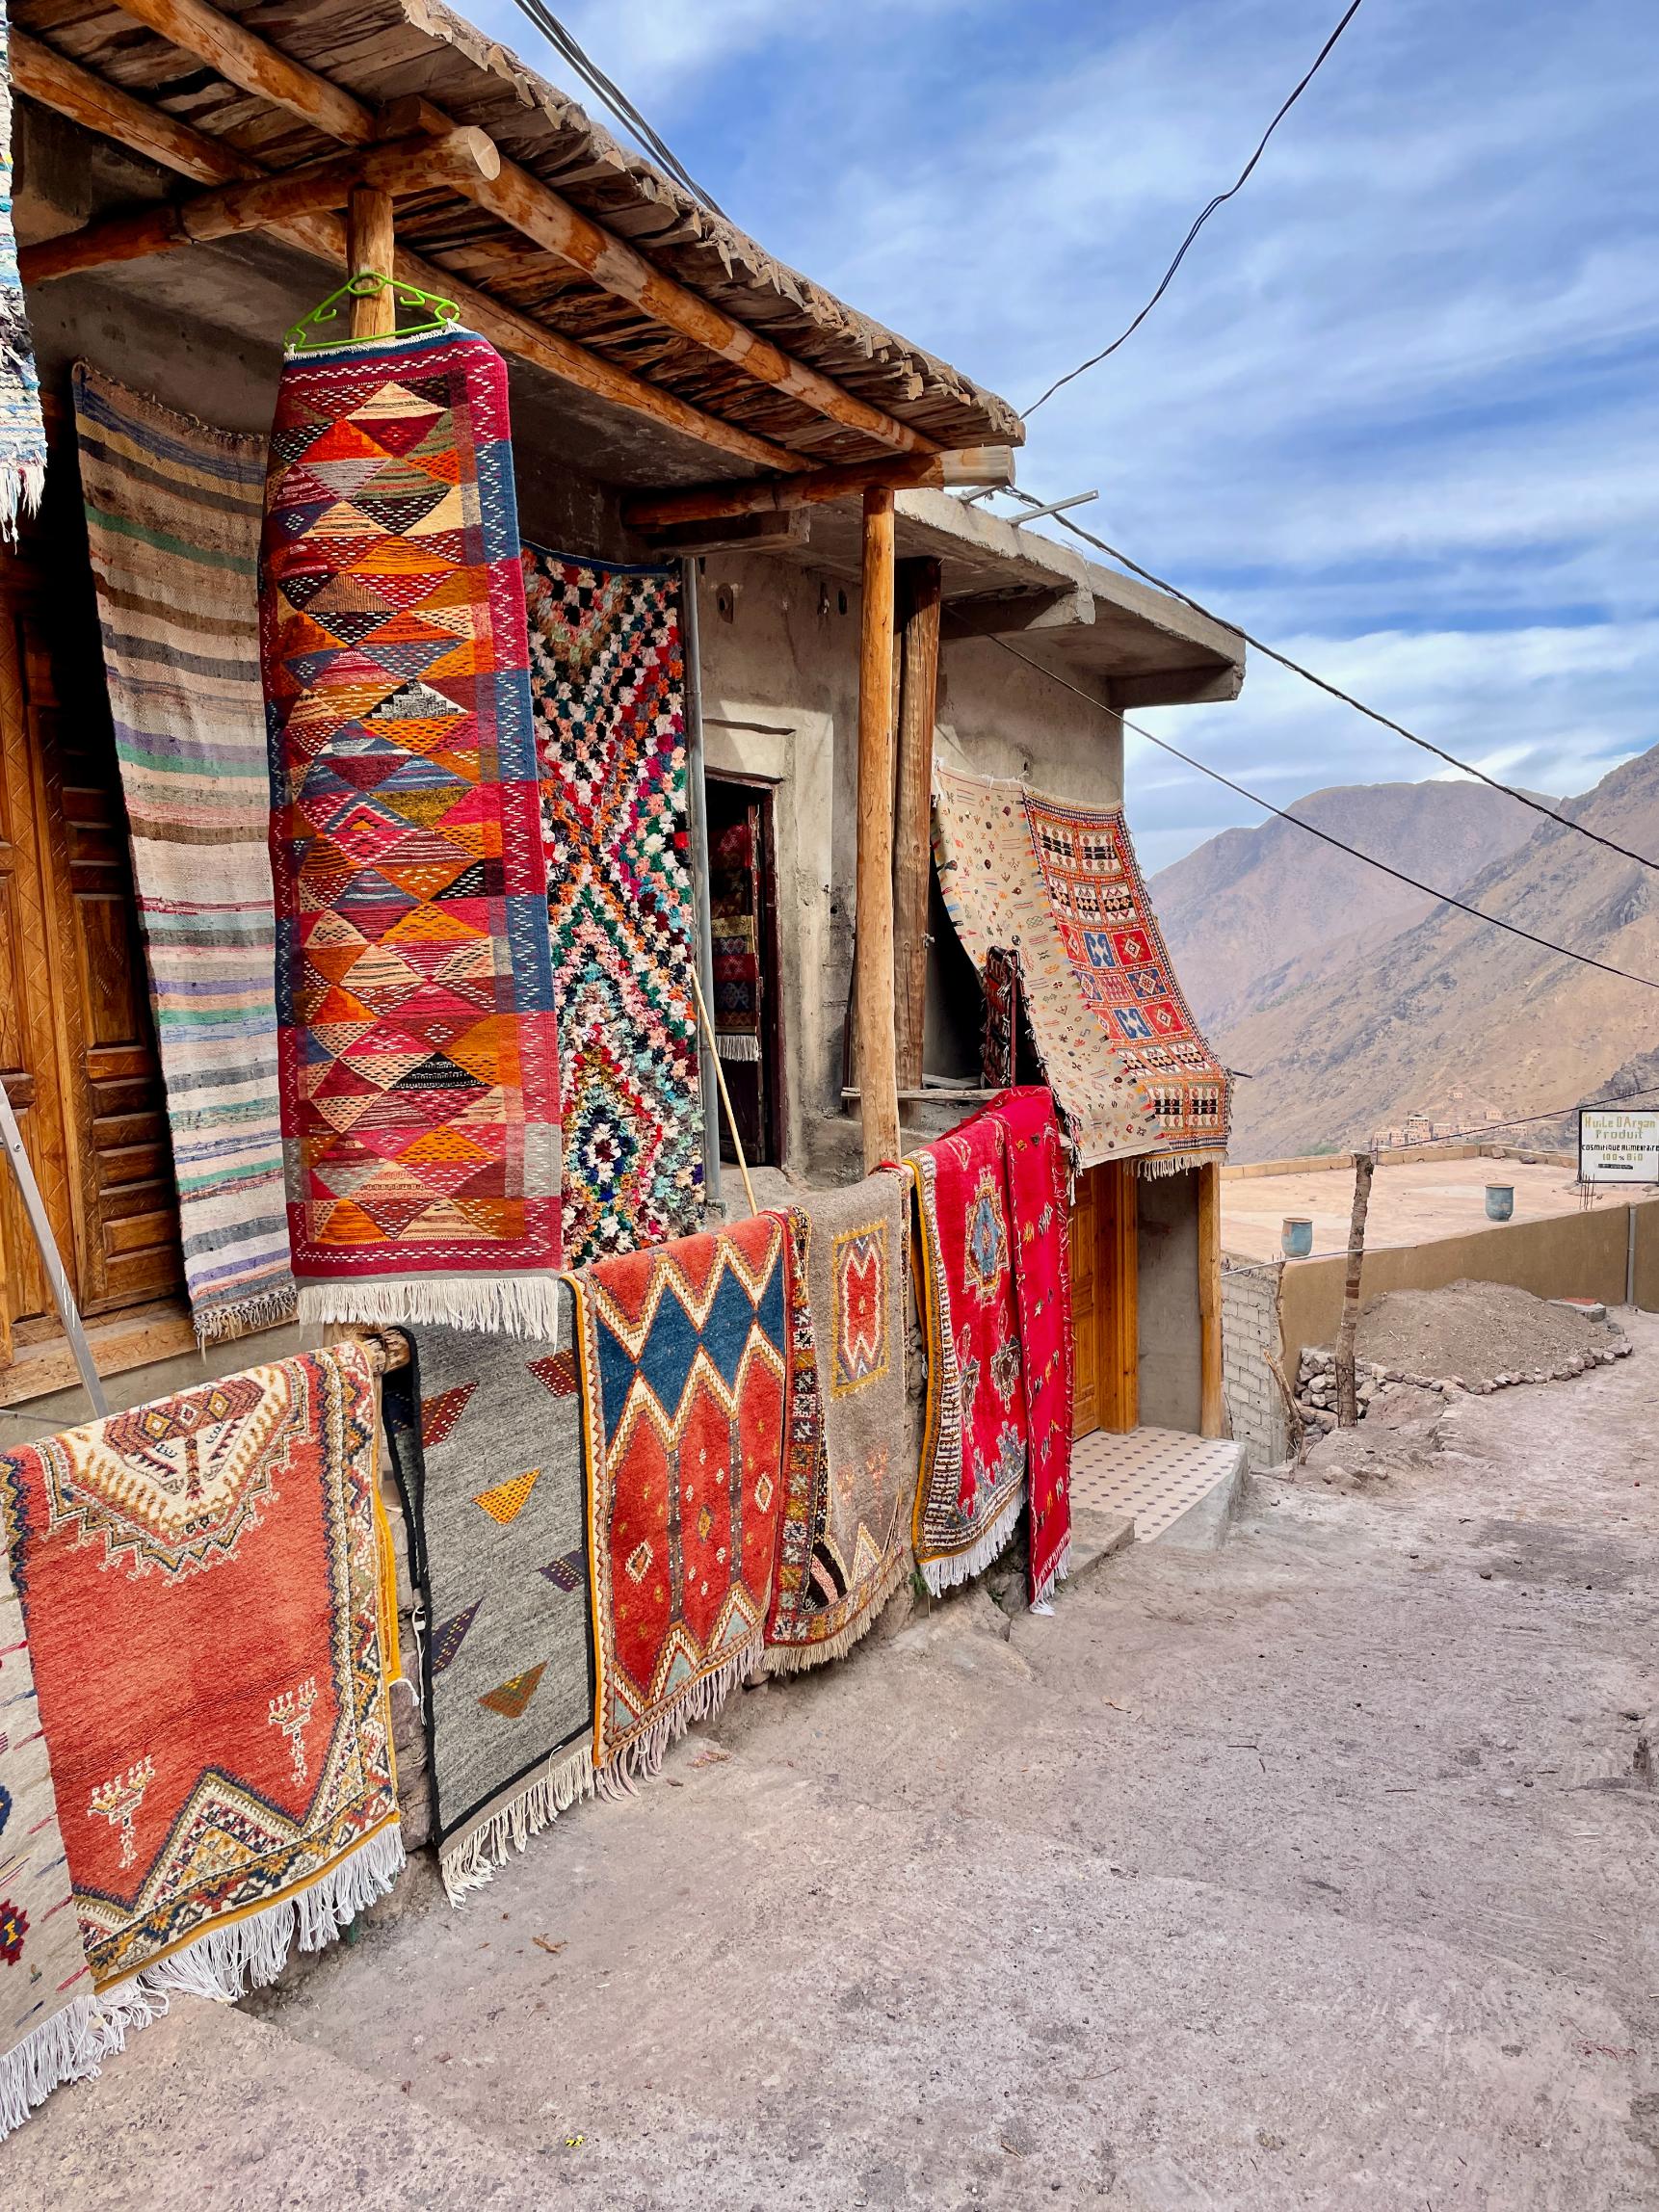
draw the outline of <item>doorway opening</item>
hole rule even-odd
[[[711,1013],[721,1065],[745,1154],[751,1165],[781,1167],[783,1148],[783,1087],[773,786],[710,773],[706,780],[714,996]],[[723,1115],[720,1150],[723,1161],[735,1164],[736,1154]]]

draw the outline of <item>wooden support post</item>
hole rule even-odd
[[[899,562],[896,571],[901,627],[894,838],[894,939],[897,1085],[903,1090],[920,1090],[923,1076],[931,851],[931,791],[940,629],[940,562],[929,556]]]
[[[1101,1428],[1112,1433],[1127,1433],[1139,1426],[1138,1226],[1138,1180],[1134,1161],[1108,1161],[1096,1171],[1099,1186],[1097,1200],[1098,1233],[1094,1299],[1098,1344],[1097,1385]]]
[[[856,891],[856,1033],[865,1171],[901,1154],[894,1018],[892,703],[895,522],[893,490],[884,487],[863,492],[862,596],[859,672]]]
[[[1199,1434],[1206,1438],[1220,1438],[1224,1435],[1225,1415],[1224,1388],[1221,1186],[1219,1162],[1208,1162],[1198,1168],[1198,1241],[1200,1387]]]
[[[393,200],[388,193],[361,185],[351,192],[348,212],[348,257],[351,276],[374,274],[390,279],[394,274],[396,254]],[[395,295],[384,286],[376,293],[354,299],[352,305],[351,336],[357,341],[395,335],[397,315]]]
[[[1351,1428],[1358,1424],[1355,1357],[1368,1202],[1376,1159],[1370,1151],[1356,1151],[1353,1156],[1356,1171],[1343,1304],[1336,1342],[1335,1372],[1338,1427]]]

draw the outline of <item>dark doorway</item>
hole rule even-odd
[[[714,994],[712,1013],[722,1068],[746,1156],[752,1165],[780,1166],[782,1158],[782,1095],[773,789],[766,785],[710,774],[706,786],[710,865]],[[723,1116],[722,1160],[735,1162],[735,1152]]]

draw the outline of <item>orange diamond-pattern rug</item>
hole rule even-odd
[[[281,1112],[292,1249],[303,1319],[422,1320],[549,1335],[561,1251],[559,1100],[546,876],[528,673],[528,645],[504,365],[487,343],[464,332],[341,347],[285,361],[273,431],[261,581],[262,653],[272,767]]]

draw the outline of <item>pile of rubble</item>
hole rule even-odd
[[[1356,1359],[1357,1411],[1362,1420],[1372,1401],[1385,1384],[1404,1384],[1448,1396],[1458,1390],[1485,1396],[1507,1386],[1567,1380],[1628,1356],[1632,1345],[1622,1337],[1616,1343],[1588,1345],[1554,1367],[1501,1371],[1491,1378],[1434,1377]],[[1295,1398],[1298,1412],[1307,1430],[1330,1431],[1337,1427],[1335,1356],[1331,1347],[1305,1348],[1301,1356]]]

